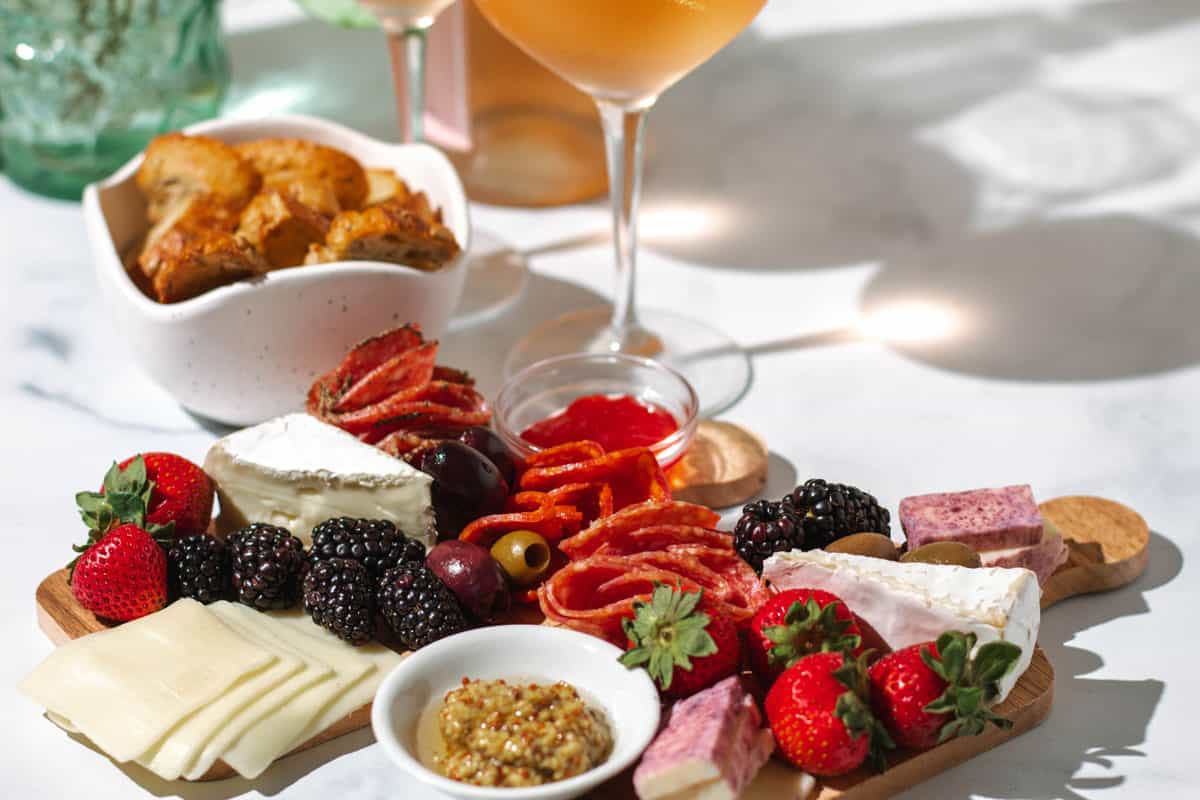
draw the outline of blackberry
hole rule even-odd
[[[734,530],[734,545],[739,555],[761,575],[765,559],[776,553],[801,548],[802,534],[794,519],[785,512],[783,503],[763,500],[746,504]]]
[[[290,608],[300,597],[300,581],[305,562],[303,543],[283,528],[263,523],[253,523],[228,536],[227,542],[231,553],[231,572],[233,588],[239,602],[261,610]]]
[[[196,534],[182,537],[174,541],[167,551],[168,591],[171,598],[190,598],[206,604],[222,599],[228,594],[230,583],[230,554],[226,543],[205,534]]]
[[[351,559],[333,558],[314,563],[303,579],[303,607],[315,623],[329,630],[345,641],[355,645],[362,645],[371,639],[374,631],[374,599],[375,581],[362,563]]]
[[[820,479],[810,479],[782,499],[783,509],[803,532],[803,550],[823,548],[836,540],[857,532],[873,532],[890,535],[890,513],[878,504],[875,498],[857,487],[830,482]]]
[[[348,517],[339,517],[326,520],[313,528],[310,559],[313,563],[332,558],[352,559],[364,565],[372,578],[378,579],[388,570],[403,562],[423,563],[426,555],[425,545],[400,533],[393,523],[387,520],[356,519]]]
[[[422,564],[406,562],[386,572],[379,584],[378,604],[385,620],[404,646],[415,650],[447,636],[466,630],[469,626],[466,616],[453,592]]]

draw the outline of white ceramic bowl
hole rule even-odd
[[[228,285],[179,303],[160,304],[145,296],[129,279],[120,256],[146,231],[145,202],[133,179],[142,159],[138,155],[107,180],[86,187],[83,199],[84,216],[99,283],[117,327],[139,365],[186,408],[202,416],[227,424],[249,425],[302,407],[307,390],[316,376],[334,367],[356,342],[405,322],[418,323],[431,338],[443,334],[462,293],[470,238],[468,208],[462,184],[448,160],[432,146],[385,144],[337,124],[304,116],[280,116],[257,120],[213,120],[185,129],[233,143],[265,137],[303,138],[343,149],[366,166],[394,168],[413,188],[425,191],[459,241],[463,252],[444,268],[433,273],[380,262],[356,261],[287,269]]]
[[[599,639],[567,629],[532,625],[504,625],[478,629],[444,639],[414,653],[391,672],[378,689],[372,709],[372,728],[387,757],[412,776],[447,795],[465,800],[563,800],[578,797],[632,765],[654,736],[658,728],[660,712],[658,693],[645,669],[629,670],[616,661],[622,651]],[[594,769],[568,780],[528,788],[495,788],[474,786],[450,780],[425,767],[418,759],[416,739],[419,717],[433,704],[440,703],[446,692],[460,685],[462,677],[477,679],[533,679],[546,682],[565,681],[575,686],[585,700],[602,706],[614,733],[614,749],[609,759]]]

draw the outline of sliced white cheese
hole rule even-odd
[[[430,476],[335,427],[306,414],[291,414],[236,432],[216,442],[205,457],[204,470],[216,481],[220,505],[217,527],[224,534],[252,522],[264,522],[287,528],[307,545],[311,542],[311,530],[316,524],[336,516],[391,520],[406,534],[431,546],[435,541]]]
[[[374,665],[374,669],[352,684],[323,708],[289,746],[288,752],[371,702],[380,683],[406,656],[375,642],[371,642],[354,649],[356,654],[367,659]],[[307,615],[294,611],[272,613],[278,620],[311,637],[342,646],[347,646],[330,632],[314,624]]]
[[[859,617],[867,622],[893,650],[933,640],[946,630],[976,633],[979,645],[1002,638],[1018,646],[1022,652],[1013,669],[1001,680],[999,700],[1003,700],[1032,661],[1040,620],[1040,590],[1036,574],[1026,569],[990,568],[968,568],[960,566],[896,562],[869,557],[813,550],[781,553],[766,560],[763,576],[779,589],[819,588],[837,595]]]
[[[203,739],[187,735],[187,729],[172,731],[146,766],[165,779],[174,779],[185,773],[190,777],[203,775],[240,736],[253,725],[308,688],[333,676],[333,670],[325,664],[290,646],[280,639],[265,634],[245,622],[245,614],[238,609],[257,615],[252,609],[225,602],[211,604],[210,609],[231,628],[252,642],[279,655],[279,659],[292,667],[287,674],[270,683],[258,682],[253,686],[240,686],[196,714],[189,724],[199,717],[215,723],[211,733]]]
[[[184,598],[157,612],[108,630],[79,638],[56,649],[19,685],[19,689],[49,711],[66,720],[117,762],[132,761],[158,744],[169,731],[194,712],[219,698],[240,680],[270,666],[277,657],[233,632],[200,603]]]
[[[260,613],[240,604],[227,604],[226,608],[240,616],[247,627],[279,640],[331,668],[334,674],[296,695],[272,712],[263,716],[242,733],[219,757],[243,777],[254,778],[261,774],[272,762],[292,749],[293,744],[328,705],[344,694],[346,690],[374,670],[374,664],[353,646],[331,635],[328,640],[310,636],[295,627],[283,624],[273,615]]]
[[[266,641],[246,636],[251,643],[276,656],[276,661],[265,670],[243,677],[224,694],[181,721],[152,749],[138,758],[137,762],[165,780],[176,780],[192,765],[208,743],[220,734],[228,730],[232,721],[263,697],[268,695],[303,669],[305,665],[302,659]],[[224,622],[241,635],[245,634],[223,617]]]

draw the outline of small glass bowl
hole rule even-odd
[[[674,417],[679,426],[677,430],[649,447],[661,466],[669,466],[681,458],[691,442],[698,419],[698,397],[690,383],[678,372],[654,360],[622,354],[600,353],[581,353],[549,358],[535,363],[515,374],[503,386],[495,401],[493,422],[501,438],[510,449],[524,459],[543,449],[523,439],[520,434],[531,425],[564,409],[577,398],[590,395],[627,395],[662,408]]]

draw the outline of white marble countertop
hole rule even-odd
[[[771,494],[818,474],[868,488],[890,506],[914,493],[1030,481],[1040,498],[1079,493],[1109,496],[1141,510],[1154,530],[1148,572],[1128,589],[1068,601],[1045,615],[1040,641],[1057,671],[1054,713],[1043,726],[908,793],[911,798],[1103,798],[1195,795],[1196,662],[1200,535],[1195,496],[1200,477],[1200,17],[1195,1],[873,0],[828,4],[774,0],[750,32],[666,96],[652,116],[641,290],[642,301],[702,315],[730,331],[754,354],[755,384],[727,416],[760,432],[773,449]],[[0,178],[0,416],[4,445],[0,473],[4,551],[0,558],[0,685],[11,687],[51,649],[34,620],[33,591],[42,576],[63,564],[80,533],[71,495],[93,483],[115,456],[166,448],[199,460],[214,437],[130,365],[97,296],[78,206],[32,197]],[[171,785],[117,766],[64,736],[13,690],[0,690],[0,794],[6,797],[267,796],[318,798],[434,797],[399,778],[365,730],[285,761],[254,782]],[[391,137],[395,121],[382,44],[370,33],[339,32],[299,18],[277,0],[228,3],[235,79],[231,114],[303,109]],[[596,204],[541,212],[476,207],[476,223],[529,254],[534,274],[517,312],[446,340],[444,361],[473,370],[494,391],[497,356],[535,321],[597,300],[611,282],[606,210]],[[859,324],[895,308],[918,310],[932,340],[898,342],[889,326]]]

